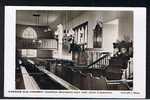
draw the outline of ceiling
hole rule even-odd
[[[18,10],[16,13],[16,22],[17,24],[28,25],[37,25],[37,24],[35,16],[32,15],[36,13],[40,14],[39,20],[39,24],[40,26],[44,26],[49,25],[52,29],[56,29],[57,25],[61,23],[66,23],[70,21],[76,17],[81,15],[85,13],[90,13],[87,15],[90,15],[91,11],[69,11],[70,10],[65,11],[59,10],[51,11],[41,10],[35,11],[37,10]],[[104,21],[106,22],[110,21],[115,18],[122,16],[130,15],[132,14],[128,14],[132,12],[113,11],[92,11],[93,12],[99,16],[102,16]]]
[[[16,13],[16,22],[17,24],[28,25],[37,25],[36,16],[35,18],[35,16],[32,15],[36,13],[40,14],[39,20],[39,24],[38,25],[42,26],[44,26],[48,24],[51,28],[55,28],[58,24],[63,23],[61,22],[65,20],[66,22],[71,20],[76,17],[84,13],[84,11],[43,11],[27,10],[29,11],[25,10],[18,10]]]

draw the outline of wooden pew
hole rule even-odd
[[[48,71],[45,69],[41,68],[37,66],[36,66],[38,69],[46,74],[54,81],[58,83],[64,87],[69,90],[78,90],[80,89],[76,87],[64,80],[54,74],[49,71]]]
[[[40,89],[36,82],[33,78],[34,77],[30,76],[25,67],[21,66],[21,72],[22,74],[25,87],[25,89],[38,90]]]

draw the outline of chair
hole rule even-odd
[[[109,80],[120,80],[122,77],[123,72],[122,71],[121,67],[117,66],[108,66],[105,71],[106,71],[106,78]]]
[[[80,89],[82,90],[86,90],[86,83],[87,85],[86,80],[86,75],[80,71]]]
[[[91,73],[87,73],[86,76],[85,81],[84,79],[85,90],[91,90],[92,88],[92,74]]]
[[[107,90],[107,85],[106,81],[104,77],[92,77],[92,90]]]

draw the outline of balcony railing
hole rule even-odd
[[[17,48],[20,49],[57,49],[58,48],[58,44],[56,39],[35,39],[37,40],[31,39],[17,39],[16,44],[17,44]]]

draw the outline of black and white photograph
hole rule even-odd
[[[82,95],[82,90],[84,95],[90,95],[90,93],[86,91],[93,91],[92,98],[95,94],[103,97],[108,94],[112,98],[113,92],[120,93],[119,96],[124,95],[129,95],[134,94],[133,98],[134,97],[143,97],[144,93],[139,92],[145,90],[143,85],[145,81],[145,73],[141,74],[139,69],[144,72],[145,66],[142,65],[145,60],[141,60],[141,64],[139,58],[144,58],[144,56],[137,56],[137,53],[144,50],[139,50],[143,45],[140,44],[144,37],[140,37],[139,33],[143,32],[144,35],[145,29],[143,27],[145,24],[144,20],[139,20],[141,16],[137,16],[144,13],[145,9],[140,10],[140,8],[135,10],[131,8],[131,9],[108,8],[96,9],[85,9],[87,8],[80,9],[75,7],[71,9],[69,8],[58,7],[58,8],[45,7],[42,9],[37,7],[31,8],[33,7],[24,7],[26,8],[20,7],[22,9],[13,9],[8,11],[6,8],[6,15],[10,15],[13,14],[13,16],[6,21],[7,25],[13,29],[5,32],[7,33],[5,40],[8,39],[5,45],[8,51],[5,55],[5,65],[14,66],[10,69],[5,66],[5,83],[8,79],[11,74],[13,79],[9,80],[12,86],[8,87],[8,81],[5,85],[6,90],[5,93],[15,93],[11,96],[13,96],[20,91],[24,91],[25,95],[31,97],[34,92],[38,94],[34,95],[37,96],[40,91],[49,91],[54,90],[67,91],[70,97],[72,97],[70,93],[74,93],[69,91],[81,91],[81,93],[75,93],[75,95]],[[7,64],[9,59],[8,55],[13,57],[12,63]],[[10,31],[13,34],[11,38],[7,38],[7,37]],[[139,79],[143,79],[142,85],[140,88],[140,83],[138,83]],[[9,20],[13,22],[13,26],[9,25]],[[12,45],[13,51],[8,50]],[[107,91],[105,94],[97,92]],[[141,42],[136,42],[141,38]],[[145,19],[145,15],[143,15],[143,19]],[[33,91],[29,93],[30,89]],[[140,73],[142,77],[139,77]],[[46,96],[47,98],[48,94],[47,92]],[[142,24],[140,28],[140,23]],[[7,72],[7,68],[9,71]]]
[[[61,11],[24,10],[26,11],[18,10],[16,12],[16,80],[16,89],[65,89],[98,90],[132,90],[133,86],[133,53],[133,16],[133,11],[73,11],[69,10]]]

